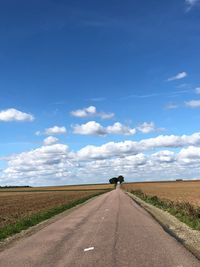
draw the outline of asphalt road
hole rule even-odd
[[[123,192],[119,188],[110,192],[100,196],[81,207],[75,210],[67,216],[49,225],[41,230],[30,236],[20,240],[11,247],[5,250],[0,253],[0,267],[38,267],[42,266],[55,267],[74,267],[92,267],[127,267],[125,266],[135,267],[200,267],[200,262],[178,242],[172,237],[168,235],[156,221],[144,210],[135,203]]]

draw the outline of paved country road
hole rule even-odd
[[[42,266],[55,267],[80,267],[101,267],[127,267],[125,266],[135,267],[200,267],[200,262],[178,242],[166,233],[158,223],[144,210],[130,199],[120,188],[100,196],[89,202],[83,206],[75,210],[67,216],[49,225],[31,236],[21,239],[10,248],[5,250],[0,253],[0,267],[38,267]]]

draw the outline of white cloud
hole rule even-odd
[[[178,136],[172,135],[161,135],[154,138],[144,139],[140,141],[133,141],[127,140],[122,142],[114,143],[116,142],[111,142],[101,145],[103,146],[98,146],[88,145],[81,149],[77,153],[77,157],[84,160],[93,159],[104,159],[117,156],[122,157],[126,155],[133,155],[149,150],[161,148],[165,147],[166,148],[176,148],[193,145],[200,145],[200,133],[195,133],[189,136],[187,135]]]
[[[117,175],[122,174],[129,179],[154,179],[187,178],[193,178],[200,173],[200,143],[200,133],[195,133],[191,135],[173,136],[175,135],[165,136],[161,135],[154,138],[145,139],[138,141],[110,142],[100,146],[86,146],[76,152],[70,151],[68,146],[63,144],[56,144],[43,146],[33,150],[4,158],[7,162],[7,166],[0,177],[1,184],[27,184],[31,185],[50,184],[60,184],[92,182],[106,182],[111,177]],[[156,149],[156,152],[151,153],[151,149]],[[173,148],[177,148],[174,152]],[[177,151],[179,147],[181,150]],[[145,151],[148,151],[145,155]]]
[[[95,106],[89,106],[89,107],[81,109],[76,110],[71,112],[71,115],[77,117],[81,118],[92,117],[99,117],[103,119],[112,119],[110,118],[114,117],[114,113],[97,112],[97,110]]]
[[[37,183],[40,184],[43,179],[46,181],[50,178],[55,179],[59,179],[59,177],[63,177],[67,178],[71,174],[71,170],[72,164],[68,158],[69,149],[67,145],[59,144],[56,144],[48,146],[43,146],[34,150],[28,152],[24,152],[20,154],[12,156],[8,161],[8,167],[4,171],[4,181],[15,181],[16,184],[25,183],[32,184],[32,180]]]
[[[168,78],[168,82],[169,81],[179,80],[184,78],[188,76],[189,75],[185,72],[181,72],[176,75],[172,77]]]
[[[9,109],[0,111],[0,121],[8,122],[13,121],[32,121],[34,120],[34,116],[30,114],[22,112],[22,111],[17,110],[13,108],[11,108]]]
[[[35,135],[40,136],[42,133],[40,131],[36,131],[35,134]]]
[[[178,105],[174,103],[168,103],[165,108],[168,109],[174,109],[178,108]]]
[[[198,2],[200,1],[198,0],[185,0],[186,3],[190,5],[194,5]]]
[[[43,142],[44,142],[44,145],[50,145],[54,144],[58,142],[58,138],[51,136],[47,136],[49,137],[45,138]]]
[[[102,136],[106,135],[106,131],[105,128],[98,123],[94,121],[90,121],[85,124],[79,125],[78,124],[74,126],[73,127],[73,131],[75,134],[88,135],[97,135]]]
[[[85,124],[77,125],[73,126],[73,132],[76,134],[89,135],[93,135],[104,136],[108,134],[130,135],[132,135],[136,133],[136,130],[127,126],[120,124],[122,123],[117,122],[110,126],[104,127],[101,124],[94,121],[90,121]]]
[[[175,161],[175,152],[167,150],[162,150],[164,151],[155,152],[157,153],[152,154],[152,158],[158,162],[163,163],[170,163]]]
[[[200,3],[200,1],[198,0],[185,0],[186,7],[186,11],[189,12],[192,8]]]
[[[137,130],[141,132],[146,134],[149,133],[159,131],[164,129],[158,129],[153,122],[148,123],[146,122],[145,122],[141,124],[137,127]]]
[[[121,122],[117,122],[112,125],[107,127],[106,128],[106,132],[109,134],[113,134],[128,135],[134,135],[136,133],[136,129],[135,128],[131,128],[127,126],[120,123]]]
[[[66,128],[64,126],[60,127],[59,126],[55,126],[50,128],[45,129],[45,133],[46,135],[50,135],[65,134],[67,132]]]
[[[113,142],[107,143],[101,146],[86,146],[76,152],[70,151],[67,145],[61,144],[46,145],[36,149],[9,157],[3,159],[7,161],[7,166],[0,177],[1,184],[27,184],[32,185],[80,183],[89,182],[106,182],[111,177],[116,175],[123,174],[125,178],[138,180],[143,179],[153,179],[188,178],[193,178],[200,173],[200,146],[200,133],[195,133],[188,136],[184,135],[180,136],[159,136],[155,138],[145,139],[138,141],[126,141],[117,143]],[[151,149],[157,149],[151,154]],[[182,150],[177,151],[178,147]],[[172,149],[176,147],[175,151]],[[144,154],[146,150],[148,153]],[[163,147],[169,150],[163,149]]]
[[[200,147],[189,146],[189,147],[181,149],[181,150],[178,155],[178,157],[179,161],[180,161],[187,164],[196,163],[196,162],[200,164]]]
[[[185,105],[188,107],[195,108],[196,107],[200,107],[200,100],[193,100],[185,102]]]
[[[200,94],[200,87],[198,87],[196,88],[195,89],[196,94]]]

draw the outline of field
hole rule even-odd
[[[113,187],[113,185],[109,184],[89,184],[87,185],[75,185],[59,186],[55,186],[37,187],[28,187],[4,188],[0,188],[0,193],[3,192],[32,192],[51,191],[82,191],[95,190],[99,190],[112,189]]]
[[[127,183],[123,184],[122,188],[128,191],[136,190],[140,190],[144,193],[150,196],[156,196],[163,200],[169,200],[175,202],[187,202],[194,206],[199,207],[200,207],[200,181],[180,181],[176,182],[155,182],[133,183]]]
[[[20,230],[28,228],[28,224],[33,225],[41,221],[80,203],[83,202],[91,197],[105,192],[113,188],[114,186],[102,184],[104,185],[70,186],[54,187],[24,188],[0,189],[0,239],[2,239],[1,235],[6,236],[11,235],[6,232],[13,233],[12,226],[21,223],[15,228],[14,232],[19,232]],[[7,227],[9,226],[9,232]],[[23,222],[23,225],[20,224]]]

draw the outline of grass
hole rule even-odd
[[[200,230],[200,207],[195,207],[189,203],[187,202],[179,202],[167,201],[159,199],[157,196],[151,196],[147,195],[140,190],[133,190],[130,192],[146,202],[168,212],[193,229],[198,230]]]
[[[0,229],[0,241],[1,241],[8,237],[18,233],[29,228],[30,227],[35,225],[56,215],[80,204],[85,202],[89,199],[96,196],[100,195],[106,192],[110,191],[111,190],[106,190],[103,192],[99,192],[95,194],[84,197],[77,200],[75,200],[67,204],[58,206],[59,207],[52,208],[46,211],[41,212],[30,216],[31,217],[26,217],[16,222],[17,223],[7,225]]]

